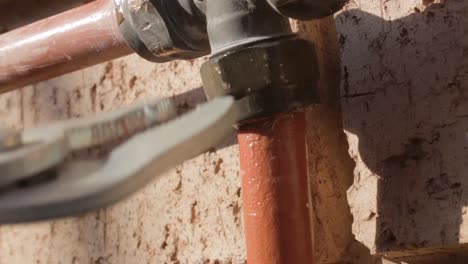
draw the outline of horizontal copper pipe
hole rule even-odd
[[[28,85],[55,77],[123,56],[130,54],[132,51],[126,44],[118,29],[113,0],[98,0],[85,5],[0,35],[0,93],[2,93]]]
[[[244,223],[247,251],[247,263],[252,264],[310,264],[313,260],[313,253],[310,215],[308,205],[308,185],[306,161],[305,128],[305,112],[295,112],[282,114],[254,122],[241,127],[238,133],[238,139],[240,154],[240,164],[242,176],[242,188],[244,208]]]

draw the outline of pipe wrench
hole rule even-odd
[[[235,124],[241,120],[254,116],[262,110],[256,107],[255,97],[247,97],[237,100],[230,96],[223,96],[198,106],[195,110],[178,117],[175,105],[170,99],[159,99],[146,102],[116,112],[102,114],[95,117],[64,121],[25,130],[21,133],[3,133],[0,151],[0,223],[13,223],[35,221],[78,214],[108,206],[131,195],[165,171],[216,146],[232,132]],[[108,146],[117,145],[105,154],[92,158],[80,158],[79,151]]]

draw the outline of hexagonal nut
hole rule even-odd
[[[141,56],[149,61],[158,62],[164,62],[181,59],[191,59],[200,57],[209,54],[210,50],[209,42],[205,22],[199,15],[187,13],[175,0],[122,0],[123,20],[120,25],[120,29],[128,44]],[[170,17],[177,14],[177,21]]]
[[[319,76],[318,67],[314,45],[310,42],[296,38],[288,38],[281,40],[261,43],[223,54],[212,58],[202,66],[201,72],[205,93],[209,99],[225,95],[230,95],[239,98],[249,95],[253,95],[266,99],[260,103],[277,110],[287,110],[317,102],[318,98],[316,86]]]

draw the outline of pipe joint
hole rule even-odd
[[[206,16],[207,18],[207,29],[213,54],[218,54],[230,49],[238,47],[245,44],[289,35],[293,34],[288,19],[280,15],[268,4],[266,0],[207,0]]]
[[[206,28],[206,19],[203,13],[192,0],[122,0],[116,5],[121,15],[118,19],[119,21],[119,28],[127,43],[131,47],[142,57],[150,61],[160,63],[180,59],[191,59],[203,56],[209,54],[210,50]]]
[[[134,51],[147,60],[155,62],[166,62],[179,59],[192,59],[207,55],[211,52],[214,57],[236,51],[247,46],[254,46],[261,42],[268,42],[292,36],[288,17],[304,19],[320,17],[331,14],[342,6],[345,0],[97,0],[55,16],[34,23],[3,34],[0,40],[0,51],[3,57],[0,66],[0,94],[5,92],[126,55]],[[37,56],[31,56],[23,50],[37,50]],[[47,51],[40,48],[47,45]],[[87,38],[91,41],[81,41]]]
[[[252,97],[258,109],[263,109],[255,118],[271,115],[277,113],[291,111],[318,102],[318,96],[316,86],[319,76],[318,67],[314,45],[310,42],[296,37],[289,37],[280,39],[261,42],[234,50],[229,51],[221,55],[214,56],[202,66],[201,72],[205,93],[210,100],[220,96],[231,95],[238,99],[248,96]]]

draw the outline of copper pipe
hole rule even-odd
[[[51,78],[126,55],[133,52],[126,44],[119,32],[116,17],[114,5],[112,0],[99,0],[82,6],[0,35],[0,94],[27,85]]]
[[[308,185],[306,163],[305,118],[304,112],[282,114],[240,127],[238,135],[244,206],[244,220],[247,249],[247,263],[252,264],[299,264],[312,263],[312,240],[310,216],[308,206]]]

